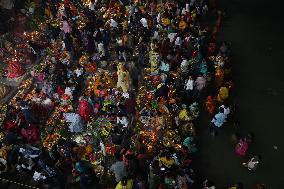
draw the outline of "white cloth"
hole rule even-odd
[[[184,73],[188,71],[189,63],[189,61],[185,59],[183,59],[181,63],[181,71]]]
[[[104,144],[101,140],[100,143],[100,148],[103,155],[106,156],[106,149]]]
[[[190,11],[188,2],[186,5],[185,11],[188,12]]]
[[[50,98],[46,98],[46,99],[42,101],[42,105],[43,105],[48,108],[51,109],[53,107],[53,103],[51,99]]]
[[[110,167],[110,171],[111,171],[115,174],[115,178],[116,182],[122,181],[120,180],[127,175],[126,169],[125,165],[123,161],[118,161],[116,162]]]
[[[122,96],[127,99],[130,97],[129,94],[130,93],[122,93]]]
[[[36,181],[45,180],[46,178],[42,173],[35,171],[33,177],[34,180]]]
[[[122,127],[127,127],[129,122],[127,118],[128,117],[122,116],[124,117],[119,118],[121,117],[117,117],[117,124],[120,124],[124,126]]]
[[[154,33],[153,39],[159,40],[160,38],[159,34],[156,30]]]
[[[73,91],[70,87],[66,87],[65,90],[64,94],[68,95],[72,100],[73,98]]]
[[[144,26],[142,27],[148,28],[148,24],[146,19],[144,18],[143,17],[140,21],[140,23]]]
[[[175,41],[175,45],[177,46],[181,46],[182,44],[182,39],[179,37],[177,37]]]
[[[200,91],[201,90],[205,87],[206,83],[206,79],[204,77],[201,76],[197,77],[197,78],[195,82],[196,89]]]
[[[167,78],[167,75],[163,73],[161,73],[160,77],[162,82],[165,83]]]
[[[248,162],[248,164],[247,165],[249,170],[254,170],[259,163],[259,161],[258,161],[253,158]]]
[[[69,128],[70,132],[82,132],[83,130],[83,121],[79,114],[75,113],[64,113],[63,115],[67,123],[68,121],[69,125]]]
[[[186,13],[186,9],[184,7],[181,12],[181,15],[185,15]]]
[[[194,82],[194,80],[192,79],[188,79],[186,82],[186,84],[185,89],[188,90],[193,90]]]
[[[98,51],[101,57],[105,56],[105,52],[104,45],[103,43],[98,43]]]
[[[160,12],[157,16],[157,23],[160,23],[161,21],[161,16]]]
[[[81,69],[77,68],[75,71],[76,76],[79,77],[83,74],[83,68],[79,68]]]
[[[178,34],[176,33],[170,33],[168,34],[168,38],[169,38],[171,43],[173,43],[176,35]]]
[[[120,46],[124,45],[123,44],[122,39],[117,39],[117,44]]]
[[[110,19],[110,26],[114,28],[117,28],[118,24],[117,23],[114,19]]]
[[[228,114],[230,114],[230,108],[228,107],[224,107],[226,106],[222,105],[219,107],[224,109],[224,113],[227,117]]]
[[[95,3],[90,3],[89,5],[89,9],[93,11],[95,10]]]

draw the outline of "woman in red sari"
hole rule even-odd
[[[206,101],[205,106],[206,110],[211,117],[215,112],[216,106],[216,99],[214,97],[210,96],[208,96]]]
[[[21,125],[24,123],[25,123],[24,115],[20,113],[15,109],[13,109],[7,114],[6,118],[6,122],[5,120],[4,126],[6,130],[12,130],[16,129]]]
[[[19,62],[15,61],[11,61],[9,62],[8,71],[7,78],[17,78],[23,75],[24,75],[25,71],[21,64]]]
[[[21,136],[30,144],[32,144],[36,142],[39,138],[39,129],[37,127],[33,125],[30,125],[26,128],[22,128],[20,132]]]
[[[94,114],[93,108],[89,102],[85,99],[82,96],[79,101],[78,112],[78,113],[85,122],[89,122],[91,119],[91,118]]]

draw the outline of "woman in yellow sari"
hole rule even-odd
[[[228,99],[229,95],[229,89],[226,87],[221,87],[219,90],[218,96],[217,97],[217,101],[221,103],[222,103]]]

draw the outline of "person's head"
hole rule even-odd
[[[159,161],[158,160],[154,160],[152,163],[152,168],[154,169],[159,167]]]
[[[117,161],[121,161],[121,155],[118,151],[116,154],[115,152],[115,158]]]
[[[165,156],[167,160],[171,159],[171,157],[172,157],[170,153],[167,153]]]
[[[35,93],[40,94],[41,92],[41,90],[37,88],[35,89]]]
[[[220,113],[224,113],[224,108],[220,107],[219,110]]]
[[[63,146],[64,145],[66,141],[62,138],[60,138],[57,143],[58,146]]]
[[[122,185],[125,186],[127,185],[127,177],[123,177],[121,181]]]
[[[261,155],[257,155],[257,158],[260,160],[262,160],[262,156]]]
[[[25,101],[21,101],[20,104],[21,107],[27,107],[28,105],[29,104]]]
[[[145,147],[141,147],[139,150],[139,154],[145,154],[146,152],[146,151]]]
[[[183,176],[185,175],[185,171],[183,170],[179,170],[178,175]]]
[[[16,118],[15,117],[13,113],[12,112],[8,112],[6,116],[7,121],[8,120],[12,120]]]
[[[136,158],[135,157],[135,155],[133,151],[131,150],[127,150],[125,154],[125,158],[129,160]]]

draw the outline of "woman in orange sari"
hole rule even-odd
[[[216,68],[215,71],[215,82],[217,87],[220,87],[223,83],[224,75],[224,71],[220,66]]]
[[[208,96],[206,102],[205,101],[205,106],[206,110],[210,116],[214,114],[216,107],[216,101],[214,97],[210,96]]]

